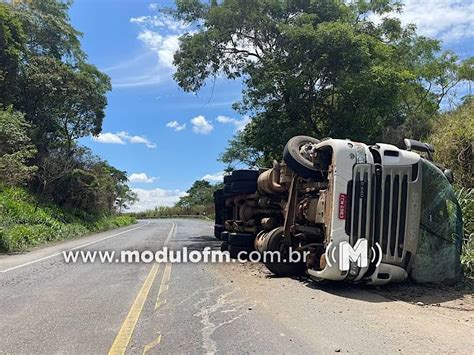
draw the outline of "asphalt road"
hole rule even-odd
[[[191,250],[202,250],[206,245],[218,249],[220,244],[212,236],[212,224],[203,220],[143,220],[136,225],[36,250],[20,255],[0,256],[0,353],[207,353],[314,353],[343,352],[370,353],[432,353],[439,352],[470,353],[474,347],[473,312],[469,304],[473,296],[464,292],[440,292],[436,289],[391,288],[378,290],[344,284],[320,284],[304,279],[274,278],[260,264],[150,263],[64,263],[62,250],[117,251],[125,250],[156,251],[166,246],[176,250],[186,247]]]

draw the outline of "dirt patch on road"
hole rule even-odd
[[[391,284],[383,286],[375,287],[359,284],[353,284],[338,282],[316,282],[311,280],[307,277],[302,277],[297,279],[310,288],[316,288],[334,294],[351,298],[358,298],[369,302],[373,302],[377,295],[385,298],[387,302],[394,301],[399,301],[409,303],[420,307],[438,309],[443,313],[451,311],[461,311],[470,312],[474,311],[474,280],[470,278],[455,286],[451,287],[428,284],[422,285],[408,282],[400,284]],[[235,264],[236,268],[243,269],[254,278],[261,279],[277,278],[269,272],[263,264],[249,263]],[[469,320],[474,313],[465,313],[461,318]]]
[[[474,311],[474,280],[470,279],[465,279],[461,284],[451,287],[436,285],[422,285],[409,283],[389,285],[376,289],[376,292],[390,299],[398,300],[415,304],[419,306],[441,307],[464,311]]]

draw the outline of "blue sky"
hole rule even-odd
[[[216,160],[234,133],[248,122],[246,117],[241,117],[231,108],[232,104],[240,99],[242,86],[239,82],[220,79],[210,83],[196,95],[183,92],[172,80],[173,68],[172,57],[179,44],[178,36],[188,30],[181,24],[165,18],[156,10],[161,7],[173,5],[173,1],[115,0],[76,0],[69,14],[75,27],[84,33],[82,44],[89,60],[112,78],[113,91],[108,94],[108,104],[101,137],[83,139],[82,143],[92,148],[96,153],[116,167],[129,173],[132,188],[138,193],[140,201],[132,210],[140,210],[160,205],[173,205],[196,179],[205,178],[214,183],[220,180],[224,166]],[[400,15],[403,23],[416,23],[420,33],[443,40],[445,48],[453,50],[464,58],[473,55],[474,23],[474,5],[473,1],[407,0],[404,14]]]

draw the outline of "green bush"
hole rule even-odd
[[[458,200],[460,204],[463,216],[464,227],[464,231],[463,246],[461,258],[461,263],[466,274],[474,277],[474,189],[461,188],[456,192]]]
[[[31,247],[50,242],[79,237],[89,233],[125,226],[136,222],[132,216],[110,215],[99,215],[89,214],[76,210],[64,210],[52,204],[45,204],[29,194],[23,188],[4,187],[0,186],[0,251],[7,252],[21,251]]]
[[[435,161],[454,171],[454,177],[456,184],[468,188],[474,187],[473,173],[474,169],[473,163],[474,159],[474,99],[471,98],[455,110],[442,114],[436,121],[433,127],[433,132],[427,140],[435,146]]]

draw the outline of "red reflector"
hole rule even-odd
[[[346,219],[346,212],[347,198],[347,194],[340,194],[339,197],[339,219]]]

